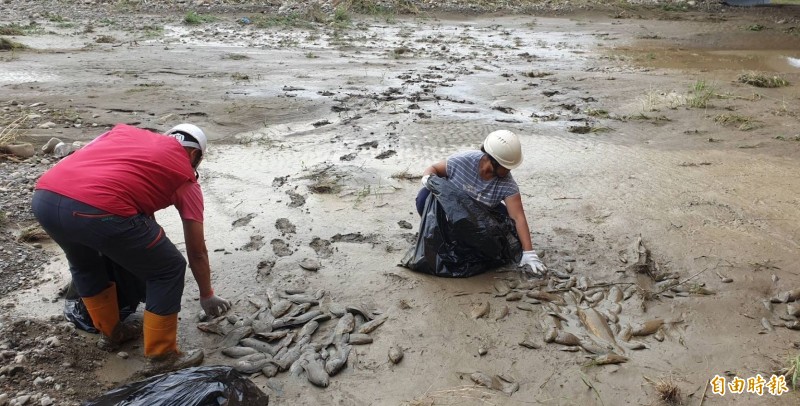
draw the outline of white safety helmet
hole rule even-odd
[[[201,129],[193,124],[184,123],[177,125],[168,131],[167,131],[166,135],[176,138],[180,142],[182,146],[201,150],[202,154],[205,155],[207,148],[207,137]]]
[[[511,170],[519,166],[523,160],[520,141],[516,134],[507,130],[498,130],[490,133],[486,138],[483,144],[484,151],[497,161],[500,165],[507,169]]]

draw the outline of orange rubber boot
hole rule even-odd
[[[111,337],[115,328],[119,322],[119,309],[117,301],[117,293],[115,283],[111,282],[110,286],[95,296],[87,297],[83,297],[82,299],[91,318],[95,327],[105,336]]]
[[[177,331],[178,313],[162,316],[145,310],[143,319],[144,323],[144,355],[147,357],[157,357],[171,353],[177,352]]]
[[[144,355],[149,358],[149,367],[142,373],[147,376],[170,372],[180,369],[197,366],[203,363],[204,355],[203,350],[196,350],[183,353],[177,350],[177,313],[163,316],[144,310]]]

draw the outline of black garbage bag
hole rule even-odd
[[[517,235],[514,221],[508,216],[484,205],[473,199],[446,179],[433,176],[427,181],[431,193],[426,202],[422,216],[417,241],[402,260],[401,265],[418,272],[444,277],[470,277],[520,260],[522,253],[521,244]]]
[[[120,320],[124,320],[130,315],[136,312],[138,304],[145,301],[146,283],[105,256],[106,271],[110,281],[116,282],[117,297],[120,314]],[[94,327],[93,322],[83,302],[77,292],[72,282],[70,284],[65,294],[64,315],[67,320],[75,324],[76,328],[92,333],[99,333]]]
[[[114,389],[97,398],[84,402],[82,406],[255,406],[268,405],[269,397],[249,379],[230,367],[224,366],[207,366],[183,369],[175,372],[159,375]]]

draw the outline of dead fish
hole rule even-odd
[[[256,334],[268,333],[272,331],[272,320],[254,320],[251,324],[255,335]]]
[[[621,345],[630,350],[641,350],[649,348],[644,343],[638,342],[631,342],[629,343],[621,343],[623,344]]]
[[[763,325],[764,330],[769,331],[774,331],[774,329],[771,322],[765,317],[762,317],[761,322],[762,327]]]
[[[249,347],[254,349],[261,353],[264,353],[275,356],[279,350],[279,346],[274,346],[260,340],[253,338],[245,338],[240,341],[241,346]]]
[[[219,344],[217,348],[220,349],[236,346],[243,338],[247,337],[253,333],[253,328],[250,326],[244,326],[235,328],[226,334]]]
[[[319,261],[314,259],[308,258],[304,258],[299,264],[299,266],[303,269],[310,271],[316,271],[320,269],[321,265]]]
[[[516,301],[520,300],[524,296],[522,292],[515,291],[508,293],[505,297],[506,301]]]
[[[511,289],[508,284],[504,281],[503,280],[499,280],[494,283],[494,288],[496,292],[497,292],[495,296],[501,296],[499,297],[506,296],[511,290]]]
[[[579,290],[584,290],[588,289],[589,285],[588,277],[582,276],[578,279],[576,286]]]
[[[355,328],[357,328],[362,325],[366,322],[365,318],[362,315],[358,314],[354,314],[354,322]]]
[[[403,349],[396,345],[394,345],[389,348],[388,355],[389,361],[393,364],[397,364],[403,359],[404,355]]]
[[[631,336],[646,336],[654,333],[664,324],[664,320],[660,318],[656,318],[645,322],[636,324],[631,326]]]
[[[665,338],[665,335],[663,329],[659,329],[653,334],[653,338],[660,342],[663,342]]]
[[[533,312],[534,310],[534,308],[532,304],[525,302],[521,302],[516,305],[516,307],[519,309],[524,311]]]
[[[779,314],[781,315],[778,315],[779,319],[785,321],[795,321],[798,319],[794,316],[788,315]]]
[[[616,315],[619,315],[622,311],[622,307],[620,303],[613,303],[609,305],[608,308],[610,312]]]
[[[221,351],[223,355],[233,358],[239,358],[258,353],[256,349],[250,347],[238,346],[231,347],[225,348]]]
[[[527,296],[538,300],[545,301],[557,304],[562,306],[566,304],[563,298],[559,295],[537,290],[531,290],[526,293]]]
[[[591,340],[587,339],[580,340],[580,347],[586,351],[592,354],[605,354],[610,352],[610,349],[601,346]]]
[[[340,318],[334,330],[334,336],[340,336],[346,333],[352,332],[355,327],[354,317],[352,313],[347,313],[341,318]]]
[[[346,311],[344,306],[337,303],[330,303],[328,306],[328,311],[336,317],[340,317],[344,315]]]
[[[624,299],[622,300],[627,300],[631,298],[636,291],[636,287],[632,285],[624,291]]]
[[[546,333],[544,341],[548,343],[554,342],[560,344],[568,346],[576,346],[580,345],[580,340],[574,335],[570,333],[560,330],[552,328]]]
[[[272,304],[271,311],[272,315],[276,318],[278,318],[284,315],[289,311],[292,306],[292,302],[286,299],[282,299],[277,302]]]
[[[800,330],[800,322],[796,321],[792,321],[790,322],[785,322],[784,326],[792,330]]]
[[[503,305],[501,309],[498,312],[497,316],[495,316],[494,321],[498,321],[506,317],[509,313],[509,309],[507,305]]]
[[[581,347],[577,346],[564,346],[560,348],[559,347],[559,351],[570,352],[576,352],[580,351]]]
[[[306,304],[317,305],[319,304],[319,300],[313,297],[308,295],[297,294],[295,295],[288,295],[284,296],[284,299],[288,300],[293,303],[298,304]]]
[[[588,296],[584,298],[590,303],[593,304],[598,302],[604,298],[604,293],[602,292],[597,292]]]
[[[278,367],[274,362],[270,362],[270,363],[263,367],[261,371],[264,376],[268,378],[270,378],[276,376],[278,372]]]
[[[552,270],[551,269],[550,274],[560,279],[565,279],[563,280],[570,279],[571,276],[567,273],[562,271],[556,270]]]
[[[787,314],[788,314],[795,317],[800,316],[800,305],[796,305],[790,304],[791,305],[787,305]]]
[[[290,327],[304,324],[316,317],[323,314],[321,310],[313,310],[298,316],[292,317],[286,317],[274,320],[273,325],[272,324],[273,329],[278,329],[286,327]]]
[[[349,334],[348,343],[352,345],[360,345],[369,344],[373,342],[372,337],[367,334],[351,333],[353,334]]]
[[[626,342],[630,340],[632,336],[632,330],[631,326],[627,325],[621,329],[617,336],[623,341]]]
[[[221,326],[216,322],[201,322],[197,324],[197,328],[202,331],[208,333],[217,334],[223,336],[227,335],[226,334],[222,326]]]
[[[586,329],[593,335],[608,344],[616,347],[616,341],[613,334],[610,329],[607,321],[603,315],[591,308],[584,309],[578,308],[577,312],[580,320]]]
[[[265,341],[269,342],[280,339],[284,338],[289,332],[289,330],[279,330],[277,331],[265,333],[255,333],[254,335],[264,339]]]
[[[793,302],[800,298],[800,288],[789,291],[785,291],[777,295],[771,299],[773,303],[782,303]]]
[[[368,311],[367,311],[362,307],[360,306],[350,305],[345,307],[346,311],[350,313],[357,314],[359,314],[364,317],[365,320],[370,321],[374,319],[374,317],[372,313]]]
[[[605,318],[613,324],[618,323],[619,321],[618,315],[611,311],[607,311],[609,312],[605,312],[601,313]]]
[[[325,290],[321,289],[315,291],[313,295],[314,298],[318,300],[320,300],[324,297],[325,293]]]
[[[518,344],[521,346],[531,349],[540,349],[541,347],[540,345],[531,340],[527,338],[525,339]]]
[[[298,294],[305,294],[306,292],[306,290],[301,288],[286,288],[285,290],[284,288],[284,293],[289,295]]]
[[[535,299],[527,297],[525,297],[521,300],[524,302],[529,304],[538,305],[542,303],[540,300]]]
[[[295,306],[288,312],[281,317],[285,318],[290,317],[294,317],[307,312],[312,306],[310,303],[302,303]]]
[[[239,372],[247,374],[258,372],[268,364],[272,362],[272,358],[265,354],[254,354],[253,358],[243,358],[234,363],[233,368]]]
[[[573,307],[577,307],[578,303],[574,296],[571,292],[567,292],[562,296],[568,308]]]
[[[570,276],[570,277],[565,284],[564,289],[569,290],[575,286],[577,282],[577,278],[574,276]]]
[[[320,387],[327,387],[329,383],[329,376],[325,369],[323,361],[319,357],[315,357],[308,360],[302,364],[303,369],[305,370],[308,381],[314,385]]]
[[[332,376],[339,372],[346,365],[351,349],[351,345],[344,344],[338,349],[336,354],[334,357],[330,357],[325,363],[325,370],[329,376]]]
[[[269,303],[268,300],[260,299],[262,298],[252,297],[248,297],[248,301],[255,306],[260,309],[264,309],[269,307]]]
[[[613,286],[609,289],[608,294],[608,300],[615,303],[619,303],[622,302],[623,298],[623,292],[617,286]]]
[[[628,358],[624,356],[613,353],[607,353],[593,358],[592,363],[596,365],[618,364],[627,362]]]
[[[358,327],[356,332],[362,334],[366,334],[370,333],[376,329],[386,321],[389,317],[384,315],[367,322]]]
[[[510,396],[519,389],[519,384],[499,375],[491,376],[482,372],[476,372],[470,375],[470,379],[478,385],[503,392]]]
[[[489,302],[487,301],[486,301],[474,306],[471,312],[471,318],[476,319],[484,317],[489,312],[490,308]]]
[[[681,286],[676,286],[679,284],[679,280],[676,278],[672,279],[668,279],[658,282],[654,286],[654,290],[658,292],[665,291],[669,289],[674,289],[672,290],[678,289],[677,292],[684,288]]]
[[[298,338],[304,336],[309,336],[313,335],[316,330],[318,329],[319,325],[320,324],[316,321],[312,320],[308,322],[297,332],[296,339],[300,339]]]

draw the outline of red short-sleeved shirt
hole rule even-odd
[[[174,204],[183,220],[203,221],[203,196],[187,153],[176,139],[134,127],[120,124],[71,155],[65,158],[42,176],[37,183],[36,188],[60,194],[113,214],[126,217],[138,214],[152,215],[156,211]]]

